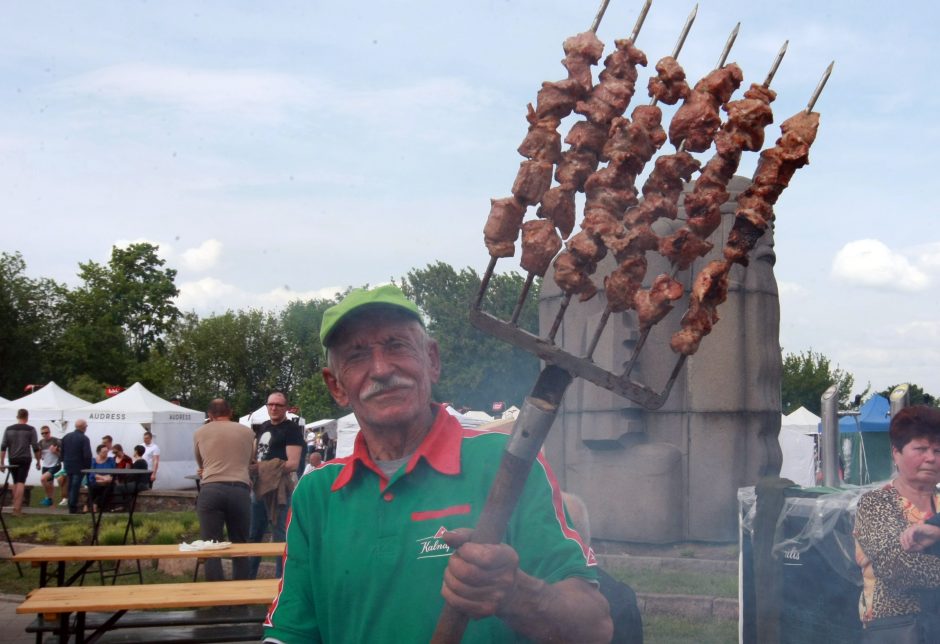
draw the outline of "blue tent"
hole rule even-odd
[[[851,416],[840,418],[839,423],[839,433],[847,433],[856,432],[860,429],[864,432],[888,432],[890,420],[889,414],[890,406],[888,399],[876,393],[859,408],[859,416],[855,417]]]
[[[890,422],[890,405],[888,399],[876,393],[860,407],[858,416],[847,416],[839,419],[839,427],[841,460],[844,466],[844,481],[857,485],[863,485],[873,482],[887,480],[893,476],[894,468],[890,445],[887,434]],[[823,428],[820,422],[819,431]]]

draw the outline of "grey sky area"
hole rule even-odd
[[[508,195],[520,158],[515,150],[526,132],[525,109],[543,81],[564,78],[561,43],[567,36],[588,29],[600,2],[563,0],[439,2],[407,0],[383,3],[239,2],[7,2],[0,30],[0,187],[4,226],[1,250],[23,252],[30,273],[74,284],[79,260],[106,261],[112,244],[138,240],[154,241],[178,275],[181,307],[204,314],[229,308],[281,306],[292,298],[329,295],[348,285],[377,284],[437,260],[483,272],[487,259],[481,233],[491,198]],[[940,321],[938,317],[940,254],[928,153],[938,139],[938,4],[795,0],[770,3],[703,0],[680,61],[693,81],[711,70],[735,21],[743,25],[729,59],[743,67],[746,83],[762,81],[784,39],[791,45],[772,86],[779,92],[767,140],[779,136],[779,123],[804,107],[827,64],[835,59],[835,71],[817,106],[823,118],[810,166],[799,171],[777,205],[776,248],[782,310],[781,342],[785,351],[818,350],[855,375],[857,390],[910,380],[940,394]],[[670,52],[692,3],[656,0],[637,42],[652,62],[640,79],[639,102],[653,63]],[[597,34],[608,45],[630,33],[641,2],[613,0]],[[739,172],[750,176],[757,158],[751,154]]]

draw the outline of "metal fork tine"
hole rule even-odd
[[[481,308],[482,302],[490,280],[494,271],[496,263],[499,259],[496,257],[491,257],[487,268],[485,271],[481,281],[480,287],[475,300],[473,304],[473,308],[478,310]]]
[[[585,357],[591,359],[601,336],[605,328],[611,313],[609,305],[604,311],[596,329],[593,337],[588,347]]]
[[[571,294],[566,294],[562,300],[557,314],[550,329],[548,336],[548,340],[553,343],[558,330],[563,319],[566,311],[570,303],[572,296]]]
[[[525,304],[529,292],[534,280],[534,274],[529,272],[517,302],[511,318],[510,323],[515,326],[518,326],[518,319]]]

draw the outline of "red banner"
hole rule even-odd
[[[109,386],[105,388],[105,393],[107,397],[112,397],[122,392],[126,388],[119,386]]]

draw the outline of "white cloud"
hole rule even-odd
[[[180,294],[176,299],[177,306],[183,311],[194,311],[201,316],[223,313],[228,310],[239,310],[254,309],[277,310],[294,301],[331,298],[346,288],[341,286],[331,286],[309,291],[295,291],[285,286],[277,287],[267,292],[253,293],[213,277],[206,277],[199,280],[186,282],[179,285]]]
[[[778,286],[778,293],[782,296],[803,296],[808,293],[807,289],[800,284],[782,280],[778,280],[777,284]]]
[[[306,78],[302,84],[298,79],[287,74],[249,70],[209,70],[200,68],[145,64],[119,64],[102,68],[58,84],[57,89],[66,92],[122,100],[143,100],[159,104],[167,104],[205,112],[240,112],[262,117],[277,116],[284,105],[313,102],[319,90]]]
[[[853,285],[881,289],[897,288],[906,291],[919,291],[929,287],[929,279],[923,272],[912,264],[905,256],[890,249],[882,242],[872,239],[864,239],[847,243],[835,256],[832,266],[832,276],[838,280]]]
[[[919,246],[913,251],[916,255],[918,264],[925,270],[936,270],[940,269],[940,242],[934,242],[932,243]]]
[[[290,109],[317,109],[320,113],[329,112],[356,120],[380,120],[387,125],[401,119],[413,119],[420,114],[425,121],[429,112],[468,113],[491,104],[496,98],[491,90],[473,86],[460,79],[444,77],[425,78],[406,85],[383,87],[351,88],[307,75],[302,76],[276,72],[244,69],[226,70],[137,63],[112,65],[58,83],[54,88],[61,93],[121,101],[136,100],[200,112],[235,114],[266,120],[278,120]]]
[[[199,246],[185,250],[182,254],[181,259],[182,265],[189,270],[198,271],[204,271],[214,267],[217,263],[222,251],[222,243],[215,239],[208,239]]]
[[[940,343],[940,321],[934,320],[916,320],[903,324],[897,328],[897,335],[907,343],[911,343],[915,344],[927,341]]]

